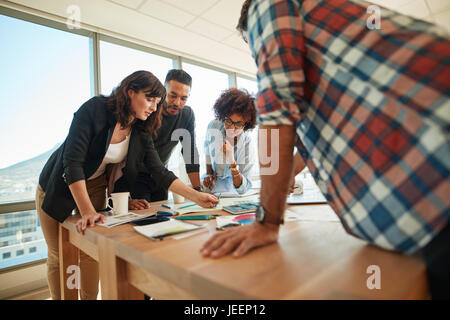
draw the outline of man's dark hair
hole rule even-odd
[[[190,75],[188,73],[183,70],[179,69],[171,69],[167,74],[165,79],[165,83],[167,86],[167,84],[171,79],[189,86],[190,87],[192,87],[192,79]]]
[[[249,31],[247,29],[248,11],[252,0],[245,0],[242,6],[241,10],[241,14],[237,25],[236,28],[240,33],[242,36],[243,32]]]

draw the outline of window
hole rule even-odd
[[[190,96],[186,104],[192,108],[195,114],[196,122],[196,142],[199,153],[200,167],[200,175],[202,176],[206,171],[205,159],[203,145],[207,127],[210,121],[214,119],[213,105],[223,90],[229,89],[229,74],[188,63],[183,62],[182,67],[192,78],[192,86]],[[181,155],[181,147],[179,143],[169,162],[169,169],[175,172],[184,182],[189,183],[186,173],[183,159]]]
[[[100,41],[100,60],[101,90],[103,95],[108,95],[112,92],[113,88],[117,87],[122,79],[134,72],[140,70],[146,70],[151,72],[164,84],[165,77],[168,71],[173,68],[173,61],[172,59],[160,56],[143,51],[130,48],[104,41]]]
[[[29,253],[34,253],[38,250],[37,249],[36,247],[32,247],[30,248],[29,249]]]
[[[70,33],[2,15],[0,15],[0,38],[3,46],[0,52],[0,68],[2,75],[0,82],[0,102],[0,137],[0,149],[2,153],[0,160],[0,203],[13,201],[34,199],[39,175],[43,166],[50,155],[65,139],[74,113],[90,96],[91,90],[90,83],[89,44],[90,38],[76,34]]]
[[[253,80],[237,76],[237,88],[240,89],[242,88],[245,89],[251,94],[255,96],[256,96],[258,89],[257,83],[256,80]]]
[[[0,79],[0,137],[0,149],[2,153],[0,160],[0,204],[15,201],[34,200],[38,178],[43,166],[51,154],[64,140],[67,134],[75,111],[87,100],[91,97],[90,68],[90,37],[40,25],[0,14],[0,38],[3,46],[0,52],[0,68],[2,75]],[[0,224],[2,228],[0,234],[0,269],[46,258],[47,249],[35,210],[12,213],[0,213]],[[26,240],[32,239],[37,244],[35,249],[31,254],[23,249],[25,235]]]

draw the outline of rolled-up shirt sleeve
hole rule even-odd
[[[182,153],[184,158],[186,171],[188,174],[198,172],[200,171],[199,159],[199,155],[196,143],[195,128],[195,116],[193,112],[191,112],[191,117],[187,125],[187,129],[189,132],[191,138],[190,141],[190,149],[185,153],[182,147]]]
[[[305,49],[301,20],[298,14],[299,10],[297,1],[288,0],[253,0],[249,9],[248,23],[250,48],[258,68],[257,73],[259,90],[256,102],[258,113],[258,122],[263,125],[294,125],[301,118],[301,114],[306,111],[306,105],[303,101],[304,93],[305,74],[303,69]]]
[[[178,178],[173,172],[168,170],[161,161],[154,145],[153,140],[150,135],[147,135],[147,141],[145,153],[146,153],[145,160],[145,164],[146,168],[151,175],[161,188],[168,189],[172,182]]]

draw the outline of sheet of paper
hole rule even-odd
[[[331,208],[327,205],[315,205],[311,206],[304,206],[290,207],[285,211],[285,216],[289,214],[290,221],[298,220],[305,221],[321,221],[340,222],[339,218]]]
[[[318,187],[317,188],[313,188],[303,189],[303,193],[299,195],[297,194],[290,194],[287,198],[287,204],[295,205],[296,204],[320,203],[327,203],[326,199],[323,195]]]
[[[105,221],[102,225],[102,223],[95,223],[98,225],[103,226],[109,228],[123,224],[139,219],[152,215],[152,214],[145,215],[141,214],[137,214],[133,212],[128,212],[128,213],[117,215],[105,216]]]
[[[232,179],[224,179],[218,178],[215,184],[213,190],[212,188],[211,193],[216,195],[217,197],[220,193],[222,198],[227,198],[244,197],[255,194],[259,193],[259,188],[254,188],[253,185],[253,181],[252,184],[252,188],[250,188],[247,192],[243,194],[239,194],[236,190],[233,185]]]
[[[249,189],[246,193],[242,194],[240,194],[234,190],[230,191],[223,192],[219,193],[213,193],[217,196],[221,195],[221,198],[242,198],[256,194],[259,194],[259,189]]]
[[[173,219],[163,222],[148,225],[144,226],[135,226],[134,229],[139,233],[149,238],[156,238],[168,235],[181,233],[202,228],[202,226],[192,224]]]
[[[252,194],[254,195],[249,195],[241,197],[227,198],[221,198],[217,206],[213,208],[204,208],[198,205],[191,201],[180,204],[176,204],[172,206],[173,210],[177,212],[180,215],[191,213],[209,212],[218,210],[222,210],[223,206],[227,206],[235,204],[257,201],[259,200],[259,194]],[[186,208],[182,208],[186,206],[190,206]]]

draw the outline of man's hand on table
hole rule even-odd
[[[128,203],[129,210],[142,210],[150,208],[150,206],[149,202],[144,199],[130,199],[129,198]]]
[[[255,222],[253,224],[230,228],[222,232],[215,233],[203,246],[200,250],[201,254],[205,257],[218,258],[233,252],[232,256],[236,258],[241,257],[251,250],[251,249],[271,244],[278,240],[279,226],[277,225],[267,223],[262,224]]]

